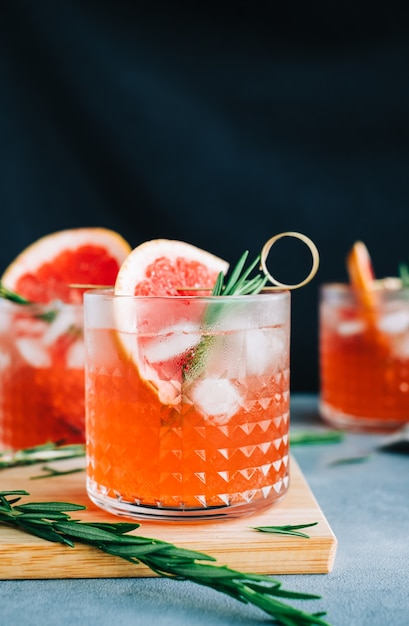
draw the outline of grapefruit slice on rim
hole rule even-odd
[[[119,341],[127,356],[136,366],[143,381],[149,385],[158,396],[161,403],[176,406],[180,402],[183,358],[201,339],[200,327],[205,305],[200,301],[187,308],[187,296],[209,296],[220,272],[226,273],[229,265],[226,261],[189,243],[174,240],[156,239],[141,244],[132,251],[121,266],[115,284],[115,296],[148,296],[137,301],[115,298],[115,318]],[[167,297],[166,305],[160,297]],[[139,331],[136,338],[136,324]],[[207,290],[197,289],[204,286]]]
[[[132,251],[123,263],[118,273],[115,285],[115,295],[165,296],[174,295],[210,295],[210,291],[194,291],[201,286],[212,289],[220,272],[226,273],[229,266],[227,262],[212,254],[186,242],[163,239],[156,239],[141,244]],[[180,287],[187,287],[191,289],[181,290]]]
[[[1,279],[5,287],[16,292],[33,302],[46,303],[56,300],[74,304],[81,303],[84,289],[75,289],[70,287],[71,284],[79,284],[114,285],[120,266],[131,251],[130,245],[117,232],[100,227],[89,227],[63,230],[46,235],[25,248],[5,270]]]

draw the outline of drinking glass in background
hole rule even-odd
[[[285,290],[254,295],[218,297],[182,296],[117,296],[110,290],[92,290],[84,295],[86,386],[87,490],[92,501],[110,512],[138,518],[172,520],[228,518],[247,514],[270,505],[283,497],[289,485],[289,372],[290,292]]]
[[[386,279],[373,282],[372,289],[365,292],[365,298],[360,297],[360,292],[346,284],[327,284],[322,286],[320,301],[320,411],[323,419],[336,427],[360,431],[392,431],[409,422],[409,289],[402,287],[399,279]]]
[[[58,302],[47,304],[21,304],[0,298],[0,449],[17,450],[50,442],[61,443],[85,443],[84,406],[84,356],[83,333],[83,306]]]

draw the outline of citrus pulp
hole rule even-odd
[[[214,255],[185,242],[173,240],[158,239],[146,242],[135,248],[126,259],[119,270],[115,285],[115,295],[163,296],[174,295],[210,295],[212,289],[220,272],[227,273],[228,263]],[[205,287],[205,291],[192,291],[201,286]]]

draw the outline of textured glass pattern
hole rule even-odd
[[[262,335],[254,335],[251,331],[224,332],[206,339],[206,366],[196,377],[178,380],[173,362],[162,360],[154,369],[147,357],[176,345],[179,339],[168,334],[162,345],[145,342],[137,354],[128,337],[121,337],[113,330],[98,328],[87,330],[87,460],[87,488],[92,499],[101,506],[115,512],[144,517],[205,517],[242,514],[270,504],[284,496],[289,484],[289,453],[288,449],[289,403],[288,325],[282,324],[262,329]],[[183,344],[199,341],[196,331],[190,338],[182,337]],[[257,358],[245,359],[245,350],[253,352],[254,339]]]

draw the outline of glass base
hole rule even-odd
[[[370,418],[363,416],[350,415],[324,402],[320,401],[319,406],[319,412],[322,418],[331,425],[339,429],[358,432],[389,433],[394,431],[402,427],[409,422],[409,419],[401,421],[391,420],[386,421],[374,418]]]
[[[256,499],[252,491],[252,501],[245,501],[222,506],[192,508],[149,506],[126,501],[120,498],[113,498],[101,493],[101,488],[92,481],[87,478],[87,493],[92,502],[102,509],[116,515],[137,519],[155,521],[188,521],[192,522],[199,521],[226,520],[250,515],[268,508],[282,499],[288,490],[289,484],[289,474],[279,481],[280,485],[273,486],[268,497],[264,497],[260,494]]]

